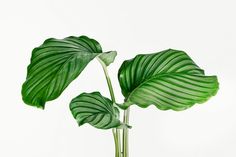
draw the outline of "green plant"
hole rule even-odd
[[[111,100],[103,96],[98,92],[87,93],[83,93],[74,98],[70,104],[70,109],[79,126],[87,123],[99,129],[112,129],[115,143],[115,157],[128,157],[128,129],[132,127],[129,126],[129,114],[130,106],[134,104],[139,106],[145,108],[152,104],[161,110],[167,110],[171,109],[177,111],[185,110],[195,104],[204,102],[217,93],[218,87],[217,76],[205,76],[204,71],[198,67],[186,53],[182,51],[170,49],[151,54],[144,54],[138,55],[134,58],[123,62],[118,73],[118,77],[122,93],[125,97],[124,102],[120,104],[116,102],[115,97],[110,78],[108,74],[107,68],[114,60],[117,54],[115,51],[103,52],[101,46],[96,40],[84,36],[76,37],[72,36],[62,39],[56,39],[52,38],[48,39],[40,46],[34,49],[32,53],[31,62],[27,69],[27,77],[22,87],[22,94],[23,100],[26,104],[38,107],[44,109],[46,102],[56,99],[73,80],[77,78],[89,62],[95,58],[99,61],[103,68],[110,94]],[[123,121],[120,120],[119,110],[124,110],[124,114]]]

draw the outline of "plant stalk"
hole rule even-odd
[[[116,128],[114,128],[112,129],[115,145],[115,157],[124,157],[121,154],[121,149],[120,134],[120,130]],[[110,96],[112,100],[113,103],[116,103],[115,97],[111,81],[108,73],[107,66],[98,58],[97,58],[100,63],[102,66],[106,79],[110,94]]]
[[[128,128],[124,128],[123,131],[123,143],[122,147],[123,145],[122,151],[123,149],[123,154],[122,152],[123,156],[121,157],[129,157],[129,145],[128,141],[129,143],[128,139],[129,141],[128,137],[129,133],[128,135],[129,131]],[[123,123],[129,125],[129,120],[130,108],[128,108],[124,111],[123,122]]]
[[[117,150],[119,150],[118,145],[119,147],[119,144],[117,140],[117,136],[116,129],[113,128],[112,130],[115,144],[115,157],[120,157],[120,152]]]

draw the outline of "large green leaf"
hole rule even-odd
[[[121,123],[119,119],[119,110],[115,107],[113,105],[112,101],[107,98],[102,96],[99,92],[95,92],[91,93],[83,93],[73,99],[70,104],[70,109],[74,117],[77,121],[79,125],[80,126],[86,123],[88,123],[93,126],[100,129],[107,129],[111,128],[118,127],[122,124]]]
[[[76,37],[72,36],[62,39],[56,39],[52,38],[48,39],[40,46],[34,49],[32,53],[31,62],[27,70],[27,77],[22,87],[22,96],[25,103],[34,106],[41,108],[44,108],[45,102],[56,99],[63,91],[82,71],[91,60],[102,52],[102,49],[98,42],[85,36]]]
[[[147,107],[153,103],[158,109],[165,110],[172,109],[178,111],[186,109],[192,106],[196,103],[202,103],[209,99],[211,96],[215,95],[218,89],[218,82],[216,76],[205,76],[204,71],[197,66],[185,52],[171,49],[169,49],[158,53],[137,55],[135,58],[124,62],[120,68],[118,76],[122,92],[126,99],[125,106],[127,107],[132,104],[136,104],[141,107]]]

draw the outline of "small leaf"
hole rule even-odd
[[[82,71],[91,60],[101,53],[102,53],[102,49],[98,42],[85,36],[76,37],[72,36],[62,39],[56,39],[52,38],[48,39],[40,46],[34,49],[32,53],[31,62],[27,70],[27,77],[22,87],[22,96],[25,103],[34,106],[41,108],[44,108],[45,102],[56,99],[64,90]]]
[[[209,98],[217,93],[219,87],[218,82],[216,76],[205,76],[203,70],[199,68],[185,52],[171,49],[169,49],[158,53],[138,55],[133,59],[123,62],[123,63],[119,70],[118,76],[123,95],[124,95],[126,100],[125,107],[135,104],[143,108],[153,104],[158,108],[162,110],[166,110],[170,109],[178,111],[187,109],[192,106],[196,103],[202,103],[209,99]]]
[[[98,58],[103,61],[103,63],[107,66],[108,66],[112,63],[113,63],[116,56],[117,56],[117,52],[115,51],[108,51],[110,52],[105,52],[99,55]]]
[[[73,115],[73,116],[77,121],[79,125],[80,126],[86,123],[88,123],[93,126],[100,129],[108,129],[121,126],[122,124],[119,119],[119,110],[115,107],[114,107],[112,102],[111,100],[107,98],[102,96],[99,92],[95,92],[91,93],[83,93],[73,99],[70,104],[70,109]]]

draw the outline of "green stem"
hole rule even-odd
[[[128,145],[129,147],[128,138],[128,130],[129,132],[128,128],[124,128],[123,131],[123,150],[122,148],[123,152],[123,157],[129,157],[129,149]],[[129,120],[130,108],[127,108],[124,112],[123,123],[129,125]]]
[[[103,61],[102,61],[98,58],[97,58],[100,63],[102,66],[106,79],[110,94],[111,98],[113,103],[117,103],[116,102],[113,89],[112,85],[108,72],[107,67],[104,63]],[[121,148],[120,144],[121,146],[120,137],[120,130],[115,128],[112,129],[112,130],[115,143],[115,156],[117,157],[121,157]]]
[[[116,129],[113,128],[112,130],[115,144],[115,157],[119,157],[119,152],[117,147],[118,147],[117,135],[116,137],[117,133],[116,135]]]

